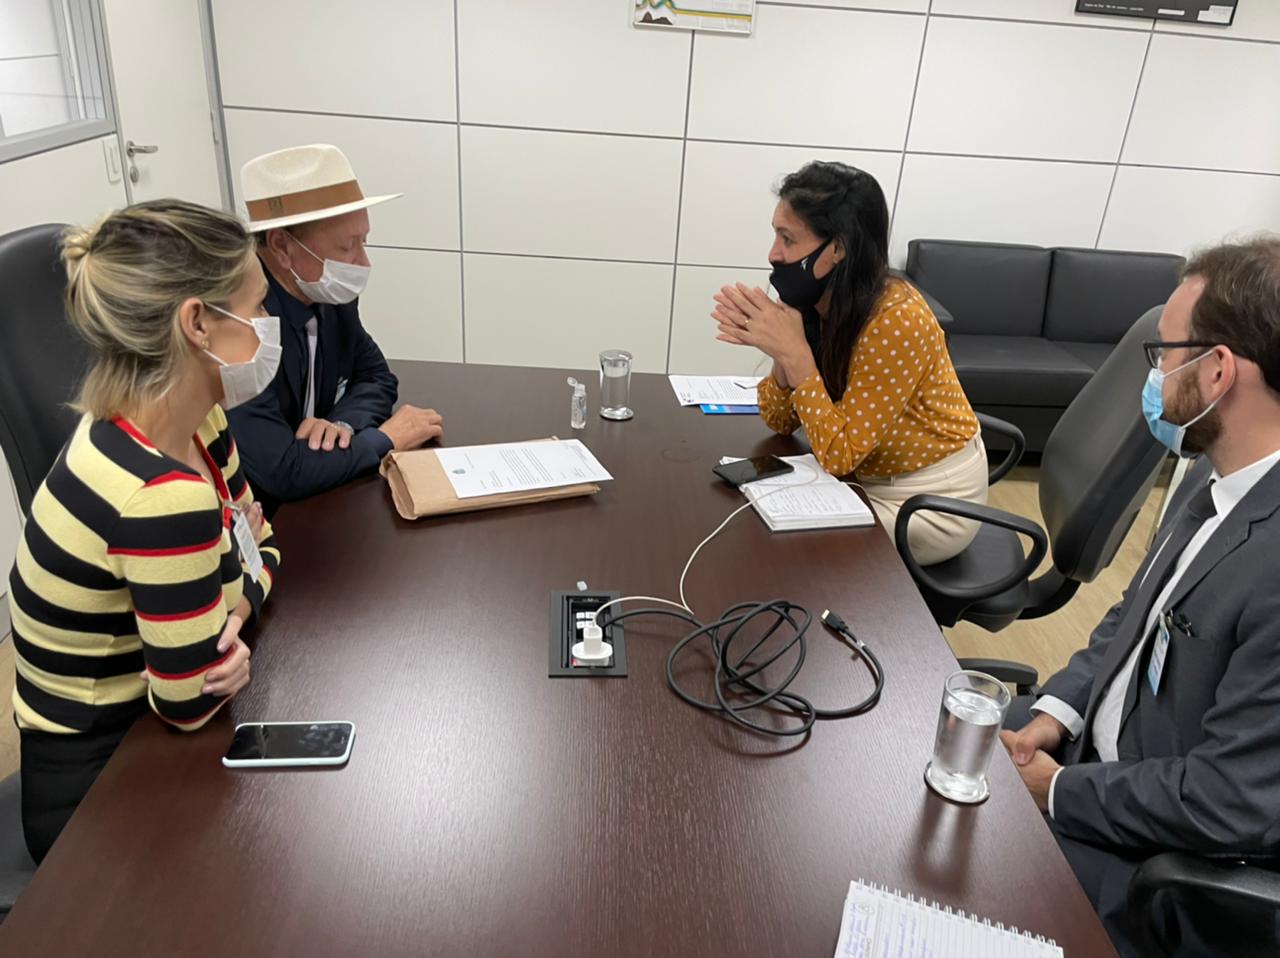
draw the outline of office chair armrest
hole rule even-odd
[[[938,299],[921,287],[919,283],[904,270],[890,269],[889,274],[907,282],[921,295],[945,332],[954,322],[954,317]]]
[[[1280,909],[1280,873],[1233,858],[1212,859],[1181,852],[1170,852],[1154,856],[1143,863],[1130,882],[1128,903],[1131,915],[1150,915],[1152,900],[1159,891],[1171,889],[1186,889],[1213,895],[1223,896]],[[1267,859],[1268,864],[1275,865],[1274,859]]]
[[[1020,663],[1003,660],[979,658],[962,658],[957,661],[962,669],[979,671],[992,676],[1002,682],[1014,684],[1019,695],[1039,695],[1038,672],[1034,667]]]
[[[910,498],[903,504],[896,519],[894,532],[895,544],[910,573],[918,583],[938,594],[963,602],[977,602],[999,594],[1032,577],[1047,553],[1048,541],[1046,533],[1031,520],[988,506],[942,496],[922,494]],[[940,583],[921,566],[910,552],[908,540],[908,524],[912,515],[920,511],[939,512],[1007,529],[1032,540],[1032,549],[1015,571],[993,582],[972,588],[956,589]]]
[[[1158,912],[1152,907],[1156,894],[1165,890],[1192,891],[1207,898],[1216,898],[1220,905],[1223,898],[1264,908],[1280,909],[1280,874],[1267,868],[1254,866],[1236,859],[1222,858],[1212,859],[1181,852],[1170,852],[1157,855],[1145,861],[1132,878],[1128,890],[1127,914],[1130,924],[1147,946],[1165,952],[1169,950],[1163,935],[1155,923]],[[1275,866],[1275,859],[1268,859],[1268,864]]]
[[[989,473],[988,484],[992,486],[1018,465],[1026,449],[1025,436],[1018,427],[1004,420],[979,412],[975,412],[983,435],[990,433],[1006,439],[1010,444],[1010,449],[1003,460]]]

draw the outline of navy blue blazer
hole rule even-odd
[[[280,317],[282,355],[280,367],[271,385],[258,397],[227,412],[245,471],[265,510],[272,511],[279,503],[313,496],[376,470],[382,458],[392,449],[392,440],[377,428],[391,415],[398,393],[398,382],[376,343],[364,329],[359,318],[358,301],[338,306],[325,304],[305,305],[285,291],[263,264],[270,288],[264,301],[268,314]],[[303,420],[309,357],[305,324],[314,315],[318,320],[315,417],[348,423],[355,431],[349,449],[313,450],[294,434]]]

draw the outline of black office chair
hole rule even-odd
[[[84,371],[88,348],[67,322],[64,310],[65,272],[59,256],[60,240],[64,225],[52,224],[31,227],[0,236],[0,449],[7,461],[24,515],[29,510],[32,497],[75,428],[78,417],[67,406]]]
[[[1251,862],[1204,858],[1184,853],[1170,852],[1158,855],[1144,862],[1131,881],[1128,900],[1128,917],[1137,943],[1143,946],[1143,954],[1172,956],[1178,953],[1178,943],[1165,940],[1153,903],[1158,892],[1171,892],[1184,901],[1201,903],[1215,909],[1226,909],[1223,920],[1213,921],[1214,948],[1223,955],[1275,954],[1277,918],[1280,913],[1280,864],[1275,861]]]
[[[59,257],[60,239],[64,226],[53,224],[32,227],[0,236],[0,445],[16,489],[21,510],[28,514],[34,494],[76,426],[77,416],[66,406],[81,376],[87,354],[86,347],[67,322],[64,310],[65,273]],[[21,826],[19,774],[0,780],[0,922],[7,914],[37,867],[27,852]]]
[[[1157,338],[1156,327],[1163,307],[1153,308],[1137,321],[1061,417],[1048,440],[1041,459],[1039,498],[1047,532],[1028,519],[994,508],[933,495],[914,496],[903,505],[896,522],[895,539],[899,552],[938,624],[949,627],[964,618],[994,633],[1016,620],[1041,617],[1062,608],[1084,582],[1090,582],[1110,564],[1154,484],[1168,451],[1153,439],[1141,412],[1140,392],[1149,370],[1141,342]],[[926,509],[980,521],[977,538],[961,555],[940,564],[921,567],[907,546],[907,524],[913,514]],[[1051,543],[1052,566],[1041,576],[1034,575]],[[1025,555],[1019,535],[1031,539],[1031,551]],[[1012,440],[1016,428],[995,421]],[[1013,468],[1002,463],[992,477],[996,478]],[[987,419],[983,428],[991,429],[994,421]]]

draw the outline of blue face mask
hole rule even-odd
[[[1170,449],[1175,455],[1184,456],[1182,446],[1187,430],[1211,411],[1222,397],[1220,396],[1207,406],[1201,413],[1185,424],[1180,425],[1169,422],[1163,418],[1164,412],[1163,387],[1166,378],[1191,366],[1210,355],[1209,351],[1166,373],[1157,368],[1150,371],[1142,392],[1142,403],[1144,416],[1155,439]]]

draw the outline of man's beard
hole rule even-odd
[[[1165,418],[1176,426],[1186,424],[1200,415],[1208,404],[1203,400],[1195,376],[1188,376],[1179,383],[1175,392],[1174,408],[1167,410]],[[1182,448],[1186,453],[1201,454],[1211,448],[1216,442],[1221,432],[1221,419],[1216,407],[1187,428],[1183,439]]]

